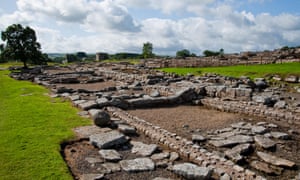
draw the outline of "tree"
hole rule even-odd
[[[150,58],[154,56],[153,52],[151,51],[153,51],[153,47],[152,43],[148,42],[143,44],[143,49],[142,54],[143,58],[146,58],[144,59],[149,58]]]
[[[220,52],[216,52],[208,50],[206,50],[203,52],[204,56],[208,57],[213,56],[217,56],[221,53]]]
[[[84,52],[77,52],[76,55],[80,60],[84,60],[82,59],[87,58],[87,54]]]
[[[191,55],[190,51],[186,49],[181,50],[176,52],[176,57],[180,58],[184,58],[192,56]]]
[[[1,37],[4,42],[6,42],[1,53],[2,58],[17,60],[22,61],[24,65],[24,68],[27,68],[27,64],[29,61],[34,64],[46,64],[46,59],[45,55],[42,54],[40,45],[37,41],[36,35],[34,30],[29,27],[28,26],[24,28],[22,25],[18,24],[14,24],[7,27],[6,30],[1,32]]]

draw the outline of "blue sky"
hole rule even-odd
[[[63,0],[0,0],[0,30],[2,31],[11,24],[18,23],[32,27],[37,32],[38,40],[41,44],[44,52],[52,52],[70,53],[79,51],[94,52],[107,52],[111,53],[122,52],[141,52],[143,43],[152,42],[155,54],[175,55],[176,51],[183,49],[187,49],[200,56],[205,49],[218,50],[222,48],[228,53],[244,51],[255,51],[279,48],[283,46],[300,46],[300,0],[195,0],[76,0],[69,1]]]

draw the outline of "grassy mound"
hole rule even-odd
[[[60,154],[60,143],[65,140],[73,138],[74,135],[71,129],[77,126],[90,124],[89,120],[80,117],[76,114],[78,110],[72,107],[70,102],[64,102],[59,98],[54,99],[47,96],[48,90],[43,87],[27,82],[14,80],[8,77],[8,71],[0,71],[0,160],[0,169],[1,179],[72,179],[66,164]]]

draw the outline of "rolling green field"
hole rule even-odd
[[[227,76],[238,77],[243,76],[247,76],[251,78],[262,77],[264,77],[272,75],[279,75],[283,77],[287,76],[288,75],[300,75],[300,64],[299,62],[296,62],[292,63],[275,64],[257,65],[247,65],[249,66],[244,65],[234,66],[220,67],[216,67],[194,68],[164,68],[160,69],[160,70],[171,73],[175,73],[181,75],[192,74],[197,75],[201,75],[205,73],[214,73]]]
[[[65,102],[61,99],[57,98],[51,98],[47,95],[48,90],[43,87],[34,84],[30,82],[20,81],[13,80],[7,76],[9,72],[0,70],[0,163],[0,179],[5,180],[20,179],[24,180],[41,179],[73,179],[60,153],[60,143],[75,137],[71,129],[77,126],[86,125],[92,123],[87,119],[82,118],[77,115],[78,110],[72,107],[70,102]]]

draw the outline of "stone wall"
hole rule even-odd
[[[245,102],[241,101],[222,101],[221,99],[217,98],[206,98],[201,100],[201,102],[204,106],[222,111],[236,113],[240,113],[252,116],[269,119],[270,120],[274,120],[279,121],[286,125],[300,127],[300,113],[294,112],[289,111],[291,110],[283,109],[279,109],[271,108],[261,104],[256,103],[252,101]]]

